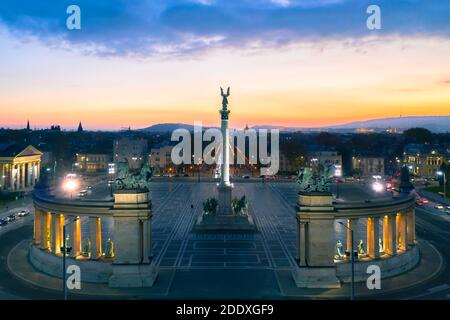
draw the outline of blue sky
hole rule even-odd
[[[1,0],[0,5],[0,21],[18,37],[29,35],[37,36],[45,42],[60,43],[61,38],[71,43],[91,48],[96,55],[120,55],[187,54],[209,48],[228,46],[241,48],[257,43],[265,47],[274,47],[305,39],[312,41],[327,38],[359,38],[367,35],[365,10],[369,4],[381,5],[383,28],[378,35],[409,35],[426,34],[448,37],[450,33],[450,1],[446,0],[242,0],[102,0]],[[66,9],[69,4],[78,4],[82,11],[82,30],[69,32],[65,27]]]
[[[259,125],[310,126],[333,125],[353,121],[404,115],[450,115],[450,0],[125,0],[0,0],[0,110],[13,110],[0,116],[0,127],[24,127],[29,118],[32,127],[47,127],[55,123],[67,128],[76,128],[80,120],[85,128],[117,129],[123,127],[145,127],[155,123],[203,121],[204,125],[217,125],[220,103],[219,86],[231,86],[231,126]],[[71,3],[81,6],[82,31],[71,31],[66,28],[66,9]],[[373,31],[366,29],[367,7],[372,4],[381,6],[382,30]]]

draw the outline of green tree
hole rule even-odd
[[[441,165],[439,170],[445,174],[446,181],[445,181],[447,185],[449,184],[450,166],[450,165],[447,165],[444,161]],[[439,183],[441,187],[443,186],[444,182],[444,177],[442,174],[439,178]]]
[[[432,143],[434,139],[433,140],[433,136],[432,132],[427,129],[423,128],[412,128],[405,131],[404,130],[404,135],[406,143]]]

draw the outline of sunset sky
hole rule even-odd
[[[338,124],[357,120],[412,115],[450,115],[450,0],[255,0],[229,1],[209,0],[77,0],[65,1],[1,0],[0,8],[0,127],[24,127],[28,118],[32,127],[41,128],[55,123],[72,130],[81,121],[86,129],[119,129],[123,127],[141,128],[157,123],[202,121],[206,125],[219,125],[220,86],[231,86],[231,127],[264,124],[307,127]],[[382,31],[371,31],[366,28],[366,9],[369,4],[378,4],[382,11]],[[82,30],[71,31],[65,28],[68,4],[77,4],[81,7]]]

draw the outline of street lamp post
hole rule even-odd
[[[198,161],[198,182],[200,182],[200,173],[201,167],[200,169],[201,162],[201,158],[199,158]]]
[[[438,170],[437,175],[442,176],[443,176],[443,184],[444,194],[443,196],[445,200],[446,196],[446,173],[443,171],[439,171]]]
[[[66,258],[67,250],[71,251],[72,248],[67,248],[66,245],[66,227],[80,219],[77,216],[74,220],[68,223],[63,225],[63,245],[61,249],[63,254],[63,271],[62,269],[63,288],[64,300],[67,300],[67,294],[66,275]]]
[[[335,165],[335,170],[334,175],[336,178],[336,199],[339,199],[339,180],[342,175],[342,166],[340,165]]]
[[[339,224],[343,226],[349,230],[350,231],[351,251],[350,255],[351,257],[351,295],[350,299],[353,300],[354,300],[355,289],[354,272],[354,233],[353,229],[348,227],[343,223],[340,220]]]

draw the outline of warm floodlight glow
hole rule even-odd
[[[69,179],[64,183],[63,188],[66,190],[70,192],[73,192],[78,186],[77,180]]]
[[[381,192],[383,190],[383,186],[380,182],[376,182],[374,183],[373,183],[372,187],[374,191],[379,192]]]
[[[342,169],[341,165],[335,165],[334,168],[335,166],[334,176],[337,177],[341,177],[342,175]]]

